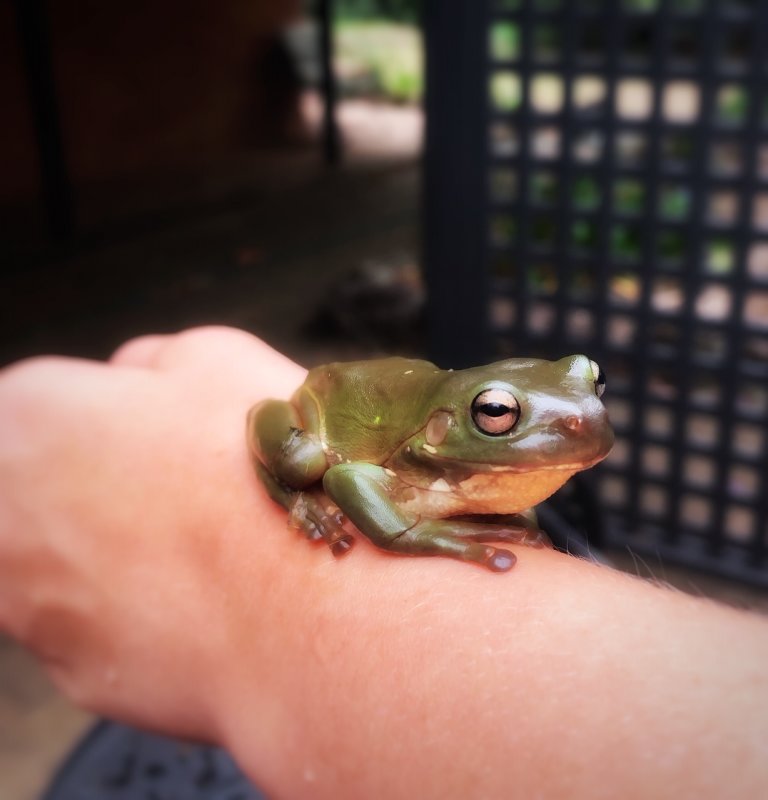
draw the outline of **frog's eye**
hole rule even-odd
[[[594,361],[590,359],[590,365],[594,382],[595,392],[598,398],[602,397],[605,391],[606,383],[605,375],[599,365]]]
[[[512,393],[504,389],[498,388],[491,388],[483,391],[476,396],[472,403],[471,410],[473,420],[478,429],[484,433],[495,436],[506,434],[514,428],[520,418],[520,405]]]

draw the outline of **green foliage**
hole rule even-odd
[[[657,11],[659,4],[659,0],[624,0],[623,5],[628,11],[638,13],[651,13]]]
[[[581,176],[576,179],[573,184],[573,202],[576,208],[580,210],[592,210],[598,207],[600,203],[600,189],[595,179],[587,176]]]
[[[640,234],[637,228],[624,224],[617,224],[612,227],[611,232],[611,249],[613,257],[622,260],[636,261],[640,259],[642,247]]]
[[[746,89],[742,86],[736,85],[725,85],[718,91],[716,99],[716,112],[718,121],[725,125],[742,125],[746,120],[749,108],[749,96]]]
[[[735,249],[732,243],[725,239],[716,239],[709,242],[706,248],[705,257],[705,265],[708,272],[712,274],[727,275],[733,271],[735,262]]]
[[[616,182],[614,188],[614,203],[615,207],[620,213],[630,215],[638,215],[643,211],[645,199],[645,189],[643,184],[639,181],[628,179],[623,179]]]
[[[531,176],[530,183],[530,193],[532,201],[536,204],[551,205],[557,203],[558,189],[558,182],[556,176],[547,172],[536,172]]]
[[[423,89],[423,50],[421,37],[418,29],[413,25],[384,21],[356,21],[348,20],[338,24],[336,28],[336,48],[339,70],[343,88],[346,74],[348,87],[357,80],[369,93],[380,94],[397,102],[417,102],[421,97]]]
[[[685,240],[681,232],[674,230],[664,230],[659,234],[658,241],[658,255],[668,268],[679,268],[685,252],[686,246]]]
[[[515,110],[520,106],[522,95],[522,87],[520,78],[518,74],[509,70],[497,70],[491,74],[489,87],[491,99],[494,107],[501,112],[510,112]]]
[[[686,218],[690,211],[692,197],[690,189],[685,185],[672,185],[663,187],[660,191],[659,204],[661,216],[668,219],[677,219],[681,220]]]
[[[496,22],[490,27],[489,34],[489,45],[492,58],[499,61],[512,60],[519,57],[520,47],[520,39],[519,26],[510,22]]]
[[[336,0],[335,11],[337,18],[345,20],[387,19],[413,23],[419,19],[421,4],[420,0]]]
[[[575,249],[586,252],[595,250],[599,243],[599,232],[596,223],[590,220],[578,219],[573,222],[571,230],[571,241]]]

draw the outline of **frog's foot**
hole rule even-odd
[[[295,492],[289,507],[289,524],[303,532],[312,541],[325,540],[334,555],[339,556],[343,555],[351,549],[354,539],[343,527],[345,518],[341,511],[323,493],[319,492]]]
[[[496,572],[505,572],[511,569],[517,561],[516,555],[512,552],[475,541],[470,537],[455,534],[451,522],[444,520],[426,520],[418,523],[390,541],[380,543],[380,546],[393,551],[411,555],[430,555],[445,556],[478,564]]]

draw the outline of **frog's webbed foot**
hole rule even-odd
[[[294,492],[289,507],[289,525],[302,531],[312,541],[325,540],[334,555],[338,557],[345,554],[351,549],[354,539],[343,527],[345,517],[336,505],[331,502],[323,492],[319,491]]]

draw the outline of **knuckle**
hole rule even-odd
[[[46,379],[50,374],[58,371],[64,365],[70,363],[74,360],[63,356],[41,355],[35,355],[20,360],[0,368],[0,388],[4,389],[18,386],[23,387],[31,383],[35,384],[42,379]]]
[[[185,348],[189,347],[196,348],[203,346],[211,348],[228,348],[246,343],[251,344],[256,339],[251,334],[239,329],[221,325],[207,325],[188,329],[178,334],[176,340],[179,347]]]

